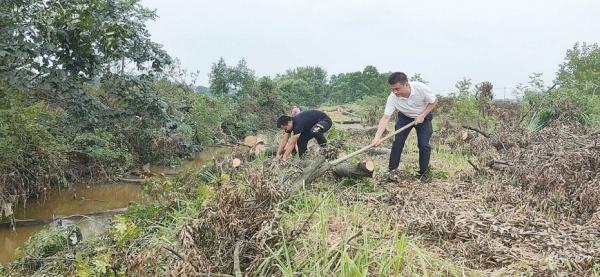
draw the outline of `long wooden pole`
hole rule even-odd
[[[339,158],[333,161],[329,162],[330,165],[333,166],[337,165],[353,157],[366,151],[375,146],[377,146],[376,145],[372,143],[356,151],[351,153],[346,156]],[[414,120],[413,122],[412,122],[397,130],[389,134],[381,139],[381,143],[382,142],[409,128],[415,124]]]

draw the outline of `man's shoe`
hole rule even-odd
[[[419,172],[417,172],[415,176],[420,182],[427,183],[431,182],[432,178],[432,177],[429,171],[427,171],[423,173]]]
[[[389,170],[381,174],[381,180],[390,181],[396,181],[397,177],[398,179],[397,171],[395,170]]]

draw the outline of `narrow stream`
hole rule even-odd
[[[15,219],[44,219],[97,212],[126,207],[131,202],[140,202],[144,201],[141,185],[121,182],[88,185],[84,184],[75,184],[71,188],[51,191],[42,199],[29,199],[25,206],[21,205],[15,208]],[[36,232],[47,227],[43,225],[37,226],[18,227],[15,231],[8,228],[0,228],[0,263],[5,264],[11,261],[13,254],[18,247],[28,240],[28,238]],[[153,173],[174,173],[184,170],[190,170],[198,168],[210,161],[217,155],[221,155],[226,150],[221,148],[211,148],[197,154],[193,160],[187,161],[177,168],[154,166],[150,167]],[[84,239],[93,234],[102,232],[111,216],[96,216],[81,220],[76,223],[81,229]]]

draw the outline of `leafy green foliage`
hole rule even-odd
[[[255,81],[255,72],[248,67],[246,61],[243,59],[238,62],[237,66],[233,67],[228,67],[224,59],[221,57],[218,62],[213,64],[209,77],[210,83],[210,92],[215,95],[231,95],[239,93],[243,94],[248,92],[253,86]]]
[[[383,113],[383,108],[385,107],[386,99],[388,98],[382,97],[368,96],[363,98],[357,102],[358,108],[358,113],[363,120],[366,125],[373,126],[377,124],[379,120]]]
[[[115,267],[111,264],[112,260],[112,254],[109,250],[91,257],[85,255],[79,251],[75,256],[75,268],[76,276],[80,277],[97,276],[126,276],[126,267],[120,267],[122,268]]]
[[[331,76],[331,97],[330,101],[334,103],[346,103],[356,101],[368,96],[377,97],[382,97],[389,92],[389,88],[387,84],[387,76],[383,74],[380,74],[374,66],[366,66],[362,71],[347,73],[343,73]]]
[[[63,168],[67,163],[67,149],[63,143],[63,137],[58,134],[57,125],[57,117],[60,113],[49,110],[43,101],[34,102],[30,104],[20,91],[10,88],[6,84],[0,83],[0,169],[1,183],[0,198],[9,195],[20,194],[24,191],[37,191],[34,186],[39,182],[64,183]]]
[[[600,48],[597,43],[591,44],[581,43],[576,43],[572,49],[567,50],[564,63],[560,65],[559,70],[557,73],[556,82],[559,86],[578,89],[581,93],[597,95],[600,91]]]
[[[97,129],[93,132],[89,132],[81,134],[75,136],[73,143],[77,152],[86,156],[86,158],[91,159],[90,163],[94,163],[104,167],[113,168],[122,168],[131,166],[132,162],[132,156],[128,148],[118,142],[121,141],[106,129]]]
[[[276,81],[278,85],[278,89],[282,97],[289,102],[310,107],[316,107],[325,102],[329,94],[328,78],[327,73],[324,69],[318,66],[307,66],[288,70],[283,74],[277,76]]]
[[[131,220],[126,217],[117,215],[113,219],[112,224],[110,229],[110,233],[112,236],[116,246],[122,247],[126,245],[130,241],[138,237],[140,232],[139,228]]]
[[[0,8],[0,24],[3,28],[0,37],[0,52],[3,66],[0,70],[2,79],[7,78],[26,85],[26,77],[54,81],[60,76],[78,79],[90,79],[110,69],[111,64],[127,60],[135,63],[138,69],[145,69],[149,63],[151,69],[160,69],[164,65],[170,63],[170,58],[158,45],[150,40],[150,35],[145,26],[145,21],[154,19],[156,16],[154,12],[141,6],[137,0],[83,0],[65,1],[55,0],[45,1],[16,0],[12,1],[2,1]]]
[[[531,116],[527,127],[530,132],[537,132],[555,120],[572,123],[577,123],[590,126],[600,126],[600,94],[598,94],[598,87],[600,83],[600,49],[597,44],[590,45],[577,43],[573,48],[567,51],[564,63],[560,66],[555,83],[559,87],[547,88],[541,78],[541,74],[532,74],[527,85],[522,85],[518,88],[524,95],[523,105],[525,110],[531,111]]]
[[[468,96],[472,94],[472,80],[465,77],[463,77],[463,79],[458,81],[455,86],[456,90],[457,91],[452,93],[453,96],[463,97]]]
[[[69,235],[79,231],[77,226],[73,225],[69,225],[65,227],[54,227],[40,231],[36,236],[32,236],[24,245],[18,248],[15,254],[15,259],[24,261],[31,258],[43,258],[52,256],[57,253],[71,247],[69,244]]]

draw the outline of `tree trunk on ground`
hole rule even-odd
[[[359,163],[355,165],[343,164],[338,165],[334,167],[334,171],[337,176],[344,177],[372,177],[375,167],[373,160],[367,160]]]
[[[119,214],[126,212],[128,208],[120,208],[116,209],[89,213],[73,215],[64,217],[43,219],[15,219],[14,225],[15,229],[17,227],[36,226],[43,225],[62,220],[78,220],[86,218],[93,216],[105,216]],[[12,222],[0,222],[0,228],[8,228],[12,227]]]
[[[300,177],[294,181],[290,188],[290,193],[293,194],[301,188],[306,185],[310,185],[316,179],[324,174],[328,170],[333,166],[326,161],[325,157],[319,157],[315,162],[310,165],[310,167],[305,169]]]
[[[256,136],[246,136],[244,139],[243,144],[249,147],[253,147],[259,143],[264,143],[264,141]]]
[[[261,155],[272,156],[276,154],[277,150],[277,146],[268,146],[261,143],[260,143],[250,150],[251,157],[252,156],[257,156]]]
[[[345,121],[334,121],[334,123],[339,124],[358,124],[362,123],[362,121],[356,120],[349,120]]]
[[[234,158],[231,162],[231,166],[234,168],[238,168],[242,163],[242,161],[240,159],[236,158]]]

